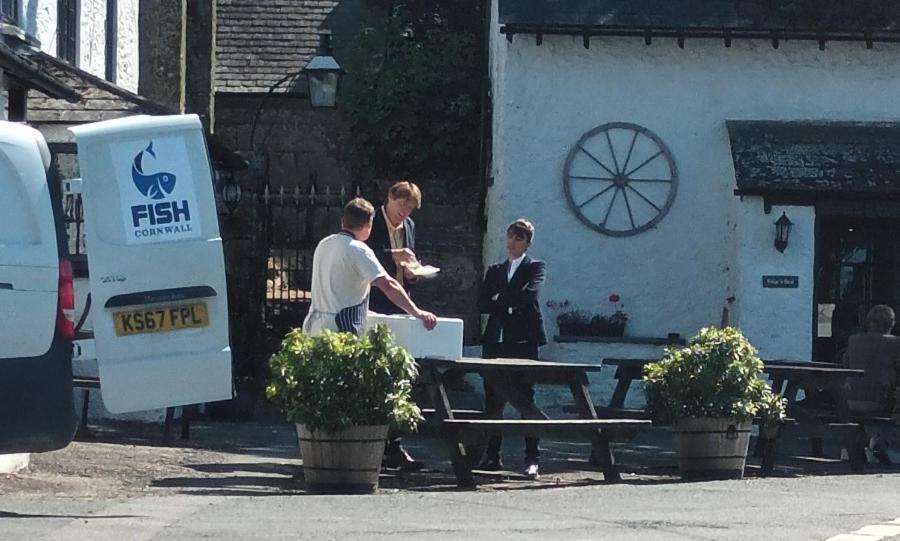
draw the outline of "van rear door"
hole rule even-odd
[[[39,132],[26,126],[4,122],[0,134],[0,214],[2,221],[0,228],[0,359],[40,356],[49,350],[54,333],[57,312],[59,270],[59,249],[47,177],[50,158]]]
[[[222,242],[219,233],[211,169],[202,126],[197,115],[137,116],[72,127],[78,145],[92,302],[92,321],[103,403],[110,412],[120,413],[232,398],[231,355],[229,344],[227,296]]]

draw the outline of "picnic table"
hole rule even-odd
[[[427,388],[449,447],[451,460],[458,485],[462,487],[475,487],[472,470],[479,457],[468,457],[465,442],[468,435],[475,433],[479,435],[497,431],[535,436],[555,436],[567,439],[579,439],[585,437],[592,443],[592,458],[600,467],[606,481],[614,481],[619,479],[609,445],[608,430],[625,427],[632,428],[651,424],[648,420],[600,418],[590,398],[587,374],[601,370],[600,365],[538,361],[525,359],[494,359],[464,358],[456,360],[422,358],[417,360],[420,368],[420,380]],[[521,414],[522,419],[489,419],[483,415],[456,415],[450,404],[443,376],[450,370],[477,374],[515,409]],[[551,419],[532,399],[517,388],[514,382],[524,382],[541,385],[556,385],[568,388],[575,402],[579,419]]]
[[[823,456],[822,439],[825,434],[834,435],[846,442],[852,469],[859,469],[866,458],[861,453],[859,443],[859,424],[848,414],[842,390],[848,379],[863,376],[863,370],[845,368],[837,364],[778,359],[764,360],[764,372],[772,379],[772,389],[787,399],[787,412],[788,422],[796,425],[802,435],[809,436],[814,456]],[[615,376],[617,383],[608,407],[622,410],[632,382],[641,379],[644,366],[659,359],[639,358],[603,358],[603,365],[617,366]],[[777,440],[784,431],[779,430],[774,434],[765,433],[757,441],[756,454],[762,457],[762,471],[771,471],[774,466],[774,456]],[[835,407],[828,409],[813,409],[797,400],[801,389],[808,395],[822,391],[830,391],[837,400]]]
[[[859,425],[850,418],[843,390],[849,378],[862,377],[864,370],[846,368],[836,364],[781,360],[764,361],[764,372],[771,378],[773,391],[780,393],[787,401],[786,413],[791,422],[795,423],[802,434],[810,438],[813,454],[818,457],[823,457],[822,440],[824,435],[829,432],[846,441],[852,469],[860,469],[866,458],[858,455],[856,441]],[[778,435],[767,438],[761,437],[758,441],[757,452],[763,455],[762,471],[770,471],[774,465],[774,449]],[[836,402],[833,406],[820,401],[808,405],[797,400],[801,388],[806,396],[816,396],[820,391],[829,392]]]

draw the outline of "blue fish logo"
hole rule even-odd
[[[140,152],[135,156],[132,166],[132,178],[134,183],[137,188],[143,195],[155,200],[159,200],[171,194],[174,189],[176,181],[176,177],[173,173],[165,172],[160,172],[152,174],[145,174],[143,168],[143,158],[146,153],[156,159],[156,154],[153,149],[153,142],[151,141],[146,149]]]

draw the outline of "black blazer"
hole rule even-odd
[[[390,276],[396,279],[397,267],[390,252],[391,244],[384,213],[383,207],[379,207],[375,212],[371,234],[366,243],[374,252],[379,261]],[[401,314],[405,312],[388,299],[380,289],[372,287],[370,292],[369,307],[372,311],[384,314]],[[411,217],[406,217],[403,223],[404,238],[403,246],[415,252],[415,225]],[[412,282],[404,278],[401,283],[407,293]]]
[[[490,314],[482,339],[484,343],[499,343],[502,329],[503,342],[521,342],[525,341],[543,345],[547,343],[539,301],[539,293],[545,279],[545,262],[526,256],[511,279],[507,281],[509,261],[488,267],[480,292],[478,304],[480,312]],[[493,300],[495,294],[497,299]]]

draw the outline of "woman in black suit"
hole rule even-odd
[[[534,227],[528,220],[520,219],[509,225],[506,238],[507,260],[491,266],[487,269],[479,297],[479,311],[490,315],[482,338],[484,358],[513,358],[538,359],[538,348],[547,343],[539,301],[539,293],[545,279],[545,262],[530,257],[527,252],[534,239]],[[492,434],[489,440],[482,469],[498,470],[502,468],[500,434]],[[533,478],[538,477],[539,439],[526,437],[525,456],[525,474]],[[485,384],[485,411],[492,419],[501,417],[506,401]],[[522,382],[518,384],[521,392],[532,398],[534,394],[533,385]]]

